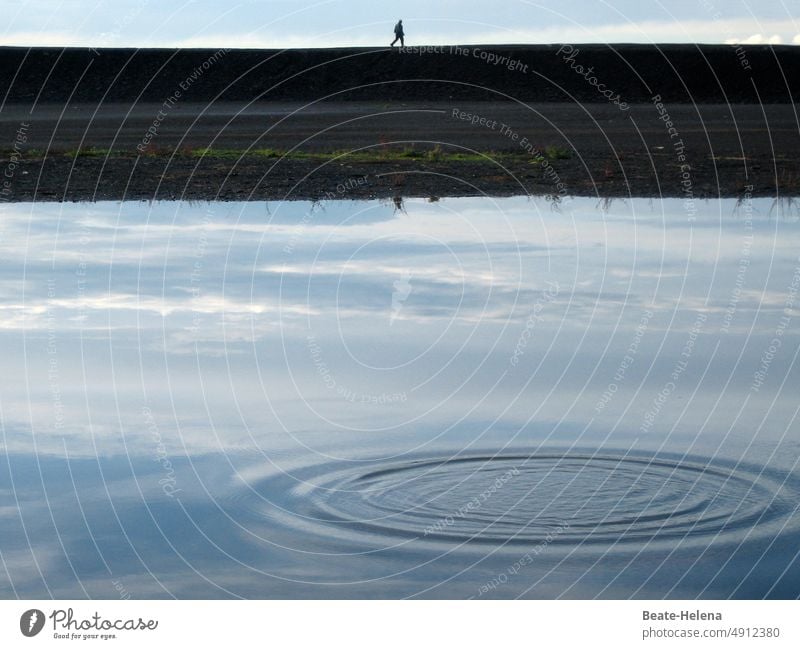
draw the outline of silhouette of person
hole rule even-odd
[[[392,48],[399,39],[402,47],[404,46],[404,33],[403,29],[402,20],[399,20],[397,24],[395,25],[394,30],[395,37],[390,46]]]

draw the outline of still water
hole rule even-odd
[[[31,598],[418,597],[474,598],[794,598],[800,596],[799,342],[800,210],[792,201],[720,200],[687,205],[679,199],[599,201],[593,199],[467,198],[381,202],[4,204],[0,209],[0,425],[0,596]]]

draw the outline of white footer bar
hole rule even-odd
[[[511,646],[516,647],[638,647],[676,645],[691,647],[800,647],[800,603],[793,601],[619,601],[222,601],[4,601],[0,602],[0,647],[88,646],[141,647],[152,649],[163,647],[296,647],[364,649],[450,647],[461,649]]]

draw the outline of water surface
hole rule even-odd
[[[800,274],[800,211],[791,201],[639,199],[623,201],[470,198],[381,202],[3,204],[0,273],[0,410],[3,456],[0,466],[0,593],[5,597],[378,597],[533,598],[794,597],[800,596],[797,366]]]

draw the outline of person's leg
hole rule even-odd
[[[400,37],[401,47],[404,47],[404,37],[402,34]]]
[[[390,47],[393,47],[397,41],[398,39],[397,35],[390,45]]]

